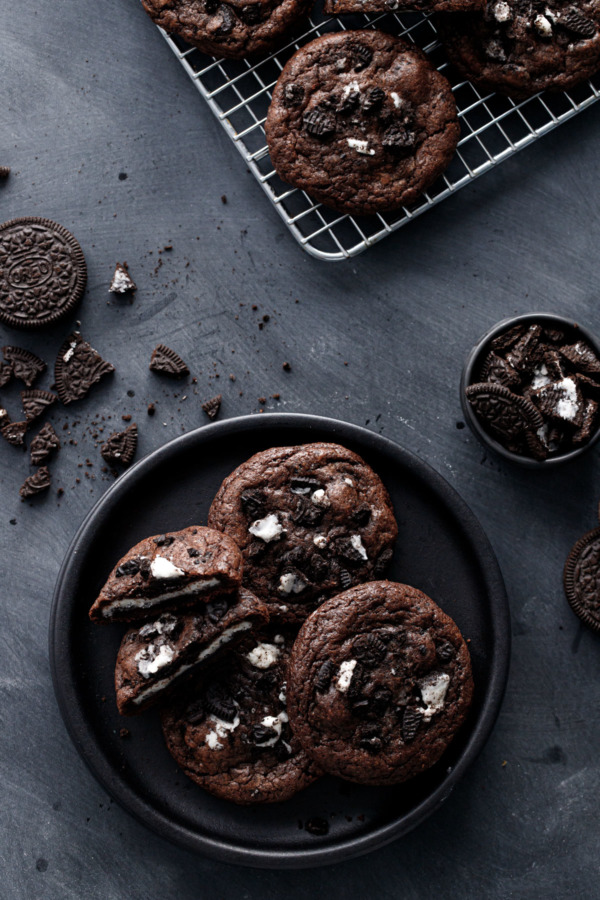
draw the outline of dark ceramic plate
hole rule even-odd
[[[57,582],[50,621],[50,658],[56,695],[69,733],[91,771],[111,795],[147,826],[183,846],[231,862],[264,867],[304,867],[347,859],[383,845],[418,825],[449,796],[451,790],[484,745],[496,719],[506,682],[509,658],[509,612],[501,574],[495,556],[477,520],[453,489],[425,463],[388,440],[359,427],[327,419],[298,415],[263,415],[212,424],[170,442],[125,473],[91,511],[72,543]],[[409,583],[425,591],[453,617],[470,643],[475,683],[474,703],[467,723],[439,764],[423,775],[398,788],[367,788],[330,778],[320,780],[288,802],[247,809],[210,797],[178,771],[163,742],[157,715],[153,711],[128,721],[119,717],[114,702],[113,669],[123,627],[91,625],[86,613],[116,560],[142,537],[205,522],[210,503],[224,477],[251,454],[272,446],[319,441],[339,442],[360,453],[382,478],[391,495],[399,525],[399,540],[389,578]],[[315,816],[327,820],[330,829],[325,836],[314,836],[302,826]],[[131,737],[120,738],[121,728],[128,727]]]

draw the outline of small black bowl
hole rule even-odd
[[[533,469],[540,469],[575,460],[592,447],[600,437],[600,422],[591,437],[586,443],[568,452],[551,456],[544,460],[538,460],[509,451],[485,429],[468,400],[465,391],[469,385],[476,383],[474,374],[491,348],[491,341],[502,333],[519,324],[540,324],[560,329],[573,337],[573,341],[584,340],[600,359],[600,341],[592,332],[570,319],[550,313],[529,313],[505,319],[499,322],[484,335],[468,354],[461,376],[460,387],[460,399],[464,417],[470,428],[481,442],[509,461]]]

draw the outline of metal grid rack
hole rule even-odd
[[[309,20],[310,27],[299,37],[271,56],[255,62],[212,59],[179,39],[161,32],[178,59],[234,143],[257,180],[296,239],[305,250],[317,258],[334,261],[353,257],[410,221],[535,140],[600,99],[600,75],[566,92],[540,94],[520,102],[492,93],[483,93],[467,81],[458,79],[446,59],[432,20],[424,14],[409,12],[369,17],[364,15],[333,18],[322,15],[317,8]],[[273,88],[287,60],[302,45],[316,37],[333,31],[369,27],[380,27],[414,42],[430,56],[432,63],[450,79],[457,103],[461,125],[461,136],[455,156],[446,172],[412,205],[390,213],[360,217],[339,214],[312,200],[305,192],[286,185],[273,170],[265,140],[264,125]]]

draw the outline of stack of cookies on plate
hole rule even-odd
[[[473,687],[468,649],[455,623],[424,593],[406,585],[380,580],[391,560],[398,530],[389,496],[379,477],[358,455],[337,444],[319,443],[270,449],[255,455],[225,479],[210,508],[207,527],[196,526],[142,540],[119,561],[89,612],[95,623],[128,622],[116,660],[115,681],[118,711],[131,716],[158,705],[167,746],[184,773],[213,794],[243,804],[284,801],[326,772],[364,784],[394,784],[420,773],[438,761],[468,713]]]
[[[413,203],[447,169],[461,137],[457,109],[449,81],[414,44],[378,30],[362,29],[329,33],[302,46],[287,62],[275,86],[265,125],[266,138],[273,166],[282,180],[339,212],[358,215],[390,212]],[[337,15],[415,10],[435,14],[435,26],[457,71],[484,91],[497,91],[520,99],[544,90],[567,90],[600,70],[600,0],[362,0],[325,0],[324,13]],[[182,37],[206,53],[238,59],[263,56],[279,48],[307,16],[312,0],[229,0],[141,0],[147,12],[163,28]]]

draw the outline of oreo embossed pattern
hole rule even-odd
[[[600,436],[600,348],[595,337],[577,324],[564,318],[545,314],[530,314],[501,322],[479,342],[469,356],[461,381],[461,400],[466,419],[479,438],[507,458],[532,466],[571,459],[589,447]]]
[[[20,329],[39,329],[53,324],[69,315],[80,301],[86,285],[87,271],[83,251],[73,235],[62,226],[46,218],[29,217],[10,220],[0,226],[0,323]]]

